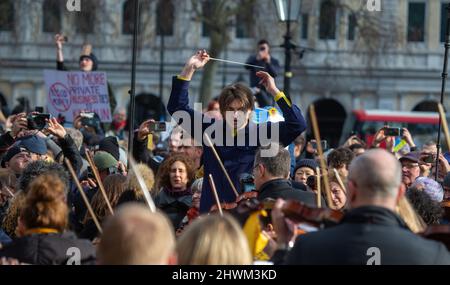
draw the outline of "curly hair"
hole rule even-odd
[[[407,198],[417,212],[422,218],[427,225],[438,224],[443,215],[443,211],[439,203],[432,200],[430,196],[426,193],[414,187],[410,187],[406,193]]]
[[[354,158],[355,156],[353,152],[349,149],[347,148],[341,147],[334,150],[328,155],[327,160],[328,166],[332,168],[340,168],[344,166],[344,164],[348,170],[350,164]]]
[[[171,187],[170,180],[170,169],[173,164],[178,161],[183,163],[186,167],[188,182],[187,187],[189,188],[195,179],[195,174],[196,170],[193,161],[188,157],[184,154],[177,154],[175,153],[166,158],[159,168],[157,174],[156,186],[155,188],[156,192],[165,187],[169,188]]]
[[[58,163],[42,161],[34,161],[27,165],[19,179],[18,185],[20,190],[27,192],[28,187],[33,180],[40,175],[45,174],[51,173],[58,177],[65,186],[65,191],[67,194],[69,187],[69,176],[64,167]]]
[[[68,222],[68,208],[65,202],[65,184],[59,177],[54,174],[45,174],[38,177],[29,185],[28,192],[25,201],[25,206],[21,211],[20,218],[24,223],[27,229],[40,228],[38,227],[52,228],[62,232],[66,229]]]

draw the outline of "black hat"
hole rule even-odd
[[[98,68],[98,60],[96,56],[92,53],[91,53],[87,55],[81,55],[79,61],[82,61],[82,59],[87,58],[88,58],[93,61],[93,64],[92,71],[96,71]]]
[[[313,159],[302,159],[298,161],[294,169],[293,176],[299,168],[306,167],[310,168],[314,171],[316,171],[317,166],[318,168],[318,163]]]
[[[104,138],[100,141],[98,149],[100,151],[104,151],[109,153],[117,160],[121,159],[120,158],[120,155],[118,142],[116,137],[112,136]]]

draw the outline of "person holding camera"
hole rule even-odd
[[[256,75],[257,72],[263,70],[269,73],[273,78],[277,77],[280,69],[280,65],[277,59],[273,58],[270,53],[270,47],[268,41],[263,39],[258,42],[257,54],[253,55],[248,58],[246,63],[252,65],[264,67],[264,69],[260,69],[255,67],[247,66],[246,65],[246,69],[250,71],[250,86],[252,90],[256,96],[256,99],[260,107],[269,106],[273,106],[274,102],[273,98],[267,92],[266,88],[260,83],[261,79]]]

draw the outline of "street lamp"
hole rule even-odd
[[[284,91],[290,99],[290,80],[293,76],[291,70],[291,51],[296,49],[296,45],[290,40],[292,39],[291,32],[291,22],[297,22],[299,17],[301,4],[301,0],[274,0],[279,21],[286,23],[286,34],[284,37],[285,40],[282,46],[285,50],[285,62],[284,85]]]

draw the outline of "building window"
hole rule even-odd
[[[440,36],[440,40],[441,42],[445,42],[446,26],[447,20],[447,16],[448,14],[447,9],[446,9],[449,3],[442,3],[441,6],[441,25]]]
[[[52,33],[59,33],[61,30],[61,6],[60,1],[56,0],[45,0],[42,6],[43,14],[43,32]]]
[[[76,28],[77,33],[86,34],[90,34],[94,32],[95,26],[96,10],[97,4],[96,6],[96,1],[86,0],[81,0],[81,10],[80,12],[76,12],[75,22]]]
[[[202,2],[202,13],[204,18],[209,18],[211,14],[212,11],[210,10],[212,9],[211,4],[209,0],[207,0]],[[210,35],[210,28],[208,24],[207,24],[204,19],[202,22],[202,37],[209,37]]]
[[[158,2],[157,11],[157,15],[156,19],[157,23],[157,35],[172,36],[174,33],[174,23],[175,19],[174,15],[175,9],[173,3],[173,1],[169,0],[161,0]]]
[[[301,19],[301,39],[308,39],[308,26],[309,16],[306,12],[305,14],[302,14]]]
[[[328,40],[332,40],[336,39],[336,20],[337,8],[334,2],[330,1],[331,0],[326,0],[321,3],[320,11],[320,15],[319,38],[321,39]]]
[[[355,38],[355,33],[357,25],[357,20],[355,15],[354,14],[350,14],[348,17],[348,37],[347,37],[349,41],[353,41]]]
[[[250,9],[249,13],[246,12],[242,13],[238,13],[236,16],[236,37],[239,38],[248,38],[252,37],[253,17],[249,16],[250,15],[254,15],[252,14]]]
[[[408,31],[407,38],[409,42],[423,42],[425,33],[425,3],[421,2],[410,2],[408,12]]]
[[[0,0],[0,31],[12,31],[14,27],[15,15],[14,5],[12,0]]]

